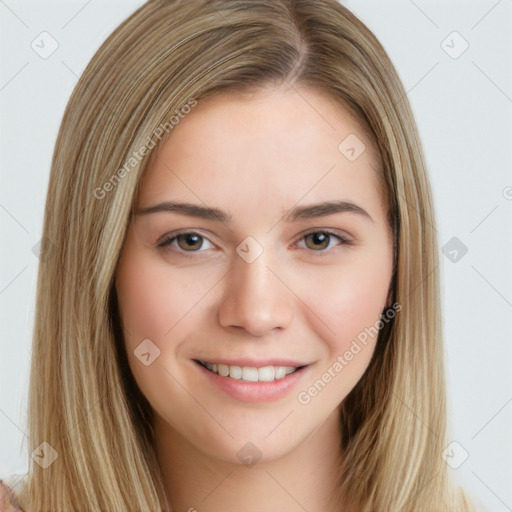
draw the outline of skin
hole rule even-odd
[[[322,93],[308,89],[273,89],[246,97],[218,96],[198,105],[170,132],[145,175],[137,202],[138,210],[165,201],[180,201],[221,209],[232,215],[230,222],[202,219],[169,211],[136,216],[130,226],[115,278],[129,364],[138,385],[155,412],[156,449],[170,503],[175,511],[276,510],[322,512],[340,509],[332,499],[339,461],[339,405],[367,370],[377,339],[371,336],[341,371],[333,372],[333,363],[344,355],[359,334],[376,323],[388,303],[393,261],[392,239],[386,220],[386,206],[375,175],[380,164],[371,141],[343,108]],[[287,357],[310,365],[286,397],[271,402],[246,402],[235,399],[213,385],[193,360],[268,356]],[[364,208],[372,220],[351,211],[288,222],[282,216],[292,208],[330,200],[351,201]],[[367,148],[352,162],[337,147],[348,134],[355,134]],[[251,264],[241,257],[235,249],[250,235],[264,250]],[[330,369],[334,378],[306,404],[299,401],[297,393],[306,391]],[[145,338],[161,351],[151,364],[145,365],[133,353]],[[175,238],[170,246],[156,246],[163,236],[184,228],[200,235],[200,239]],[[245,465],[237,453],[248,442],[253,455],[262,454],[254,465]],[[329,229],[353,242],[346,246],[334,235],[323,240],[305,234]]]

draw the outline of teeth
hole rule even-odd
[[[243,375],[243,372],[241,367],[237,366],[229,366],[229,377],[236,379],[241,379]]]
[[[220,363],[207,363],[201,361],[201,364],[211,371],[220,375],[221,376],[251,382],[269,382],[283,378],[287,375],[294,372],[298,368],[286,366],[268,366],[259,368],[253,367],[242,367],[234,365],[228,365]]]
[[[224,364],[218,364],[218,374],[222,376],[229,376],[229,366]]]
[[[283,378],[286,374],[286,367],[277,367],[275,373],[275,378],[278,379]]]
[[[263,367],[258,369],[258,380],[261,381],[273,381],[275,377],[275,370],[273,366],[266,366],[268,367]]]

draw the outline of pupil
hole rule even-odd
[[[198,245],[198,247],[194,247],[198,249],[201,245],[201,243],[197,241],[201,238],[197,235],[193,234],[189,234],[185,235],[182,235],[182,239],[185,239],[187,247],[184,248],[194,248],[190,246]]]
[[[315,233],[311,235],[313,238],[315,245],[325,245],[325,243],[328,239],[328,235],[324,233]]]

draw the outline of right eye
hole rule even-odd
[[[204,252],[199,250],[204,246],[204,241],[208,239],[198,233],[191,231],[182,231],[180,232],[174,232],[167,234],[158,242],[157,246],[165,250],[172,250],[183,253]],[[208,241],[208,243],[212,243]]]

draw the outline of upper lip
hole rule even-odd
[[[255,367],[257,368],[269,366],[285,366],[297,368],[305,366],[309,363],[305,363],[290,359],[280,358],[273,358],[262,360],[264,359],[259,360],[247,358],[243,358],[235,360],[230,360],[220,357],[218,358],[197,358],[196,361],[205,362],[211,364],[217,363],[218,364],[223,364],[231,366],[248,367]]]

